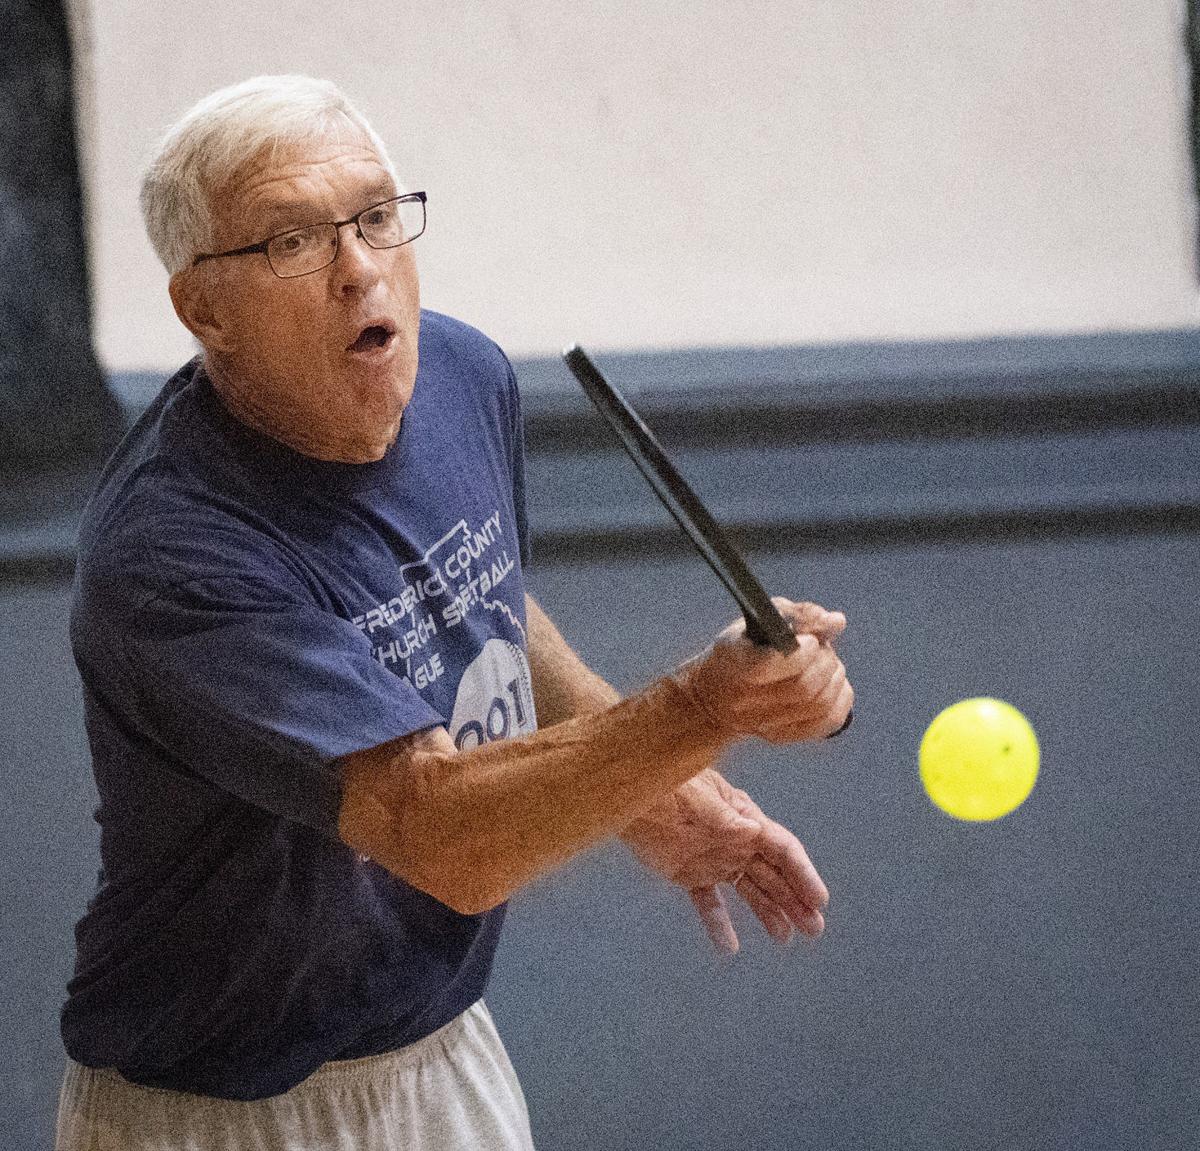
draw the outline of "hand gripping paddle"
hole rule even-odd
[[[562,354],[566,364],[672,516],[740,606],[746,621],[746,635],[754,642],[786,654],[798,647],[793,631],[736,548],[669,459],[651,431],[617,388],[606,380],[580,346],[568,347]],[[849,726],[852,712],[838,734]]]

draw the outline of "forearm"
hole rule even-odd
[[[569,718],[599,711],[611,706],[620,699],[619,693],[581,660],[533,598],[527,595],[526,600],[530,659],[539,724],[549,726]],[[644,810],[613,832],[636,851],[641,847],[645,838],[657,834],[662,823],[677,820],[679,805],[672,800],[673,789],[668,789]],[[716,748],[697,767],[697,772],[714,767],[720,749]]]
[[[603,711],[562,722],[528,736],[457,753],[441,730],[425,751],[420,744],[389,761],[371,760],[371,752],[348,762],[341,825],[342,837],[406,880],[463,912],[488,909],[582,850],[618,832],[661,797],[708,765],[730,736],[716,728],[688,691],[669,677]]]
[[[600,676],[591,670],[570,647],[557,628],[532,597],[527,595],[526,600],[529,657],[539,726],[545,728],[574,717],[602,710],[620,701],[620,694]]]

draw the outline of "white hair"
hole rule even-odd
[[[140,203],[147,233],[158,256],[171,275],[189,266],[197,254],[211,249],[213,241],[211,196],[245,164],[276,149],[337,134],[350,128],[365,135],[394,180],[396,174],[381,140],[355,106],[332,82],[298,75],[256,77],[216,91],[198,102],[165,134],[142,180]]]

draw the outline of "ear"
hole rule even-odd
[[[215,304],[216,299],[214,277],[208,267],[188,267],[172,276],[169,282],[169,293],[177,316],[206,351],[227,352],[232,348],[230,335]]]

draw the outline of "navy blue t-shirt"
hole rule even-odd
[[[98,791],[102,865],[98,889],[76,931],[77,960],[61,1022],[67,1052],[85,1066],[113,1066],[134,1082],[226,1098],[254,1099],[284,1092],[328,1060],[364,1057],[404,1046],[443,1026],[481,996],[488,977],[505,909],[462,916],[339,841],[339,756],[442,724],[461,748],[535,729],[536,724],[525,641],[522,425],[515,379],[504,353],[477,331],[434,312],[421,318],[418,377],[397,441],[379,462],[356,466],[311,460],[231,418],[197,359],[170,380],[109,461],[82,525],[71,628]]]

